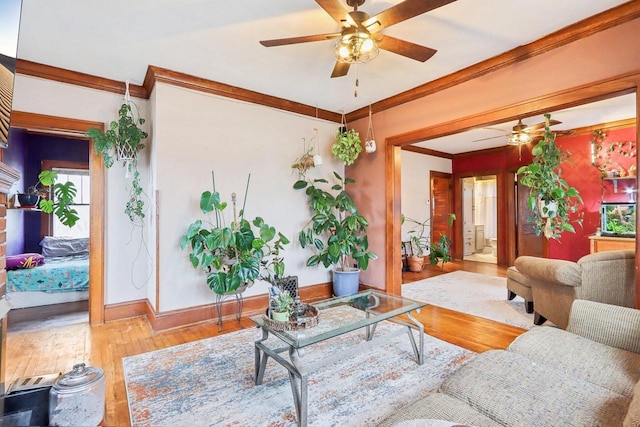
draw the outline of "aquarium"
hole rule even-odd
[[[626,237],[635,237],[636,229],[636,203],[602,203],[600,211],[601,217],[601,233],[603,236]]]

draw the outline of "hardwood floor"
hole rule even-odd
[[[17,378],[43,374],[70,371],[75,363],[84,362],[90,366],[102,367],[107,381],[106,394],[106,408],[104,425],[115,426],[126,426],[130,424],[121,358],[218,335],[218,329],[213,321],[161,332],[154,332],[144,317],[138,317],[91,327],[86,323],[71,324],[38,331],[28,329],[7,334],[7,349],[6,386]],[[497,348],[504,348],[525,330],[518,328],[429,305],[415,317],[425,325],[425,333],[476,352]],[[404,283],[461,269],[486,274],[506,276],[506,268],[494,265],[466,261],[446,263],[444,270],[429,266],[419,273],[404,272]],[[222,334],[238,330],[238,323],[231,319],[224,322]],[[249,320],[243,317],[242,325],[247,328],[256,326]]]

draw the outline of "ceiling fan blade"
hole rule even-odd
[[[536,131],[542,129],[544,129],[545,125],[545,122],[543,122],[535,125],[529,126],[522,130],[525,132],[529,132]],[[551,120],[550,119],[549,126],[553,126],[562,123],[562,122],[555,120]]]
[[[411,18],[417,16],[455,1],[456,0],[405,0],[405,1],[389,8],[378,14],[364,21],[362,25],[372,32],[377,32],[382,29]]]
[[[342,26],[343,21],[349,19],[348,13],[343,6],[342,2],[339,0],[316,0],[316,4],[317,2],[323,10],[324,9],[336,22]]]
[[[379,48],[419,61],[424,62],[433,56],[438,51],[436,50],[386,35],[379,34],[376,36],[381,38],[377,43]]]
[[[341,77],[347,75],[350,65],[349,63],[345,63],[338,61],[337,60],[330,78]]]
[[[330,33],[326,34],[321,34],[305,36],[301,36],[281,39],[264,40],[259,42],[264,46],[269,47],[302,43],[320,41],[328,40],[340,37],[341,33]]]
[[[506,135],[502,135],[494,136],[486,138],[484,138],[471,141],[473,142],[478,142],[488,140],[499,138],[503,138],[508,135],[508,134]]]

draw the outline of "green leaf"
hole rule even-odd
[[[295,182],[293,188],[296,189],[302,189],[307,187],[308,183],[308,182],[303,180],[299,180]]]

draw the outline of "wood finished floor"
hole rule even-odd
[[[16,378],[59,372],[68,372],[74,364],[83,361],[89,365],[101,367],[104,371],[107,380],[106,395],[106,410],[103,425],[114,426],[126,426],[130,423],[121,358],[218,335],[218,329],[213,321],[167,331],[153,332],[145,318],[139,317],[91,327],[86,323],[69,324],[45,330],[29,329],[9,333],[7,339],[7,360],[5,384],[9,385]],[[433,306],[429,306],[415,317],[425,325],[425,333],[476,352],[505,348],[519,335],[525,331],[522,329]],[[442,271],[439,267],[428,267],[420,273],[405,272],[402,279],[405,283],[458,270],[463,270],[505,277],[507,269],[493,264],[461,261],[448,263]],[[239,329],[236,320],[226,320],[221,335]],[[254,323],[243,317],[242,325],[247,328],[254,327]]]

